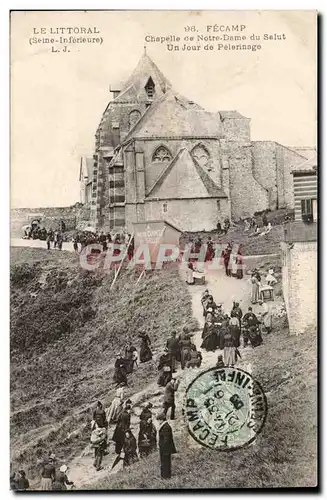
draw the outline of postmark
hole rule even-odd
[[[226,367],[221,369],[212,368],[201,373],[190,383],[186,391],[186,400],[185,417],[190,435],[199,443],[204,446],[212,449],[225,451],[239,449],[251,443],[262,430],[267,416],[267,400],[261,385],[253,378],[251,374],[239,368]]]

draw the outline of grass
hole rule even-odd
[[[265,236],[251,236],[252,231],[244,231],[245,225],[242,221],[240,221],[228,231],[227,235],[217,235],[216,231],[205,232],[205,231],[193,233],[184,233],[181,239],[181,244],[183,245],[188,241],[197,237],[201,237],[204,244],[210,236],[213,241],[220,244],[225,245],[230,242],[243,245],[242,246],[243,255],[262,255],[279,253],[280,249],[280,243],[283,238],[283,226],[284,216],[286,215],[292,216],[292,213],[285,209],[269,212],[267,215],[268,222],[271,222],[273,227],[270,233]],[[255,218],[259,227],[262,227],[262,216],[256,216]]]
[[[29,478],[35,478],[37,471],[36,458],[53,449],[59,459],[68,461],[85,447],[89,440],[89,423],[94,405],[99,398],[106,406],[111,400],[115,389],[112,380],[115,355],[125,344],[128,336],[139,349],[138,333],[141,329],[147,331],[151,339],[155,358],[160,353],[173,328],[180,331],[185,324],[193,330],[197,326],[192,319],[190,298],[185,292],[185,285],[180,279],[175,268],[167,268],[165,273],[149,273],[135,286],[137,276],[127,270],[120,276],[114,289],[110,290],[112,275],[87,272],[79,268],[75,255],[65,252],[48,252],[42,249],[12,248],[11,289],[11,458],[13,468],[24,468]],[[139,391],[158,377],[156,359],[140,366],[136,374],[130,375],[128,392],[132,394]]]
[[[285,320],[281,318],[276,330],[270,337],[265,336],[265,344],[253,352],[253,375],[262,384],[267,396],[269,408],[265,426],[254,445],[229,453],[217,452],[204,448],[194,450],[188,447],[186,438],[174,439],[179,454],[173,457],[173,478],[165,481],[160,478],[159,455],[143,460],[110,478],[88,485],[89,489],[131,490],[138,489],[241,488],[309,487],[317,485],[317,425],[316,332],[312,331],[298,337],[289,337]],[[181,425],[181,408],[177,408]]]

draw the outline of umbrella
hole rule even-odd
[[[87,226],[87,227],[83,229],[84,230],[82,231],[89,232],[95,233],[96,231],[96,229],[95,228],[91,226]]]
[[[112,471],[116,465],[122,460],[123,460],[123,456],[122,458],[120,453],[115,459],[115,460],[111,468]]]

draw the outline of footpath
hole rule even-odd
[[[241,280],[226,276],[223,270],[216,270],[207,275],[207,283],[203,286],[190,286],[189,289],[192,299],[193,316],[199,321],[200,329],[194,333],[193,340],[199,350],[202,342],[202,329],[204,322],[201,300],[203,292],[207,287],[217,303],[222,303],[225,311],[230,312],[234,301],[239,302],[244,314],[250,304],[250,296],[251,286],[248,274]],[[122,460],[111,470],[116,457],[113,444],[109,445],[109,454],[103,458],[103,469],[96,472],[93,466],[93,451],[88,445],[82,454],[69,463],[69,479],[75,482],[76,489],[80,489],[97,481],[106,478],[110,480],[110,476],[122,470]],[[184,403],[185,392],[190,382],[202,371],[211,367],[215,366],[220,351],[212,352],[202,351],[203,361],[200,368],[178,370],[177,374],[180,380],[179,388],[176,394],[176,420],[170,422],[176,442],[186,439],[189,446],[196,449],[202,447],[188,436],[182,410]],[[153,416],[154,423],[158,428],[158,423],[155,418],[162,408],[163,395],[164,389],[160,387],[155,382],[145,387],[141,392],[131,396],[133,411],[131,422],[131,428],[136,439],[138,435],[139,423],[138,417],[146,403],[151,402],[153,406]],[[250,373],[256,357],[260,355],[260,346],[253,350],[249,348],[241,349],[242,359],[239,360],[237,365]],[[108,434],[111,438],[115,427],[110,425]],[[181,278],[184,279],[184,272],[181,270]],[[137,463],[131,467],[138,467]]]

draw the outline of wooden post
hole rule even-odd
[[[110,291],[112,289],[117,279],[121,269],[124,261],[127,255],[128,251],[128,249],[134,236],[134,233],[133,233],[130,238],[127,246],[126,249],[125,253],[122,257],[120,264],[118,268],[117,273],[115,271],[115,276],[113,281],[110,287]]]

